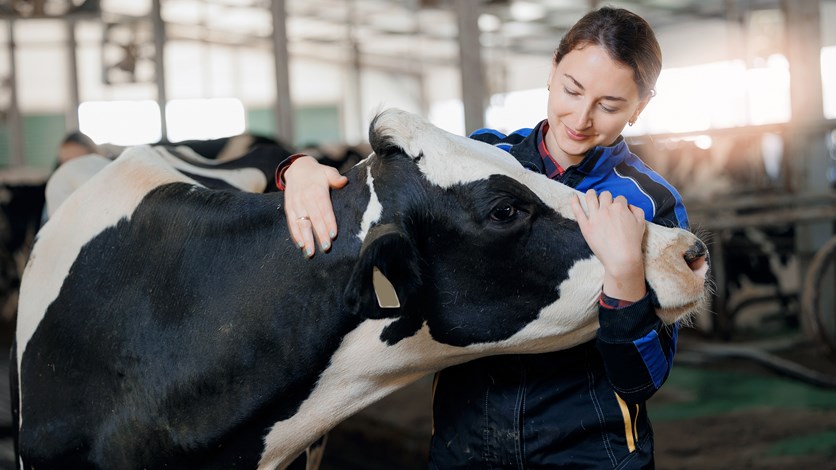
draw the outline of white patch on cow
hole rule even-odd
[[[238,189],[242,191],[259,193],[263,192],[268,183],[263,173],[257,169],[253,168],[226,169],[206,168],[197,167],[190,164],[184,159],[172,154],[165,147],[157,146],[152,148],[159,153],[171,166],[179,170],[185,171],[191,174],[222,180]],[[196,162],[202,163],[208,159],[199,155],[188,147],[177,147],[178,152],[182,152]]]
[[[540,198],[563,216],[574,220],[569,201],[572,196],[579,193],[568,186],[559,184],[542,175],[526,169],[510,154],[494,146],[465,137],[455,135],[434,126],[420,117],[403,111],[390,109],[381,113],[376,122],[376,130],[387,135],[413,159],[421,158],[418,162],[418,166],[429,181],[443,188],[489,178],[492,175],[504,175],[516,180],[532,189]]]
[[[577,261],[569,271],[567,279],[558,286],[560,298],[542,310],[539,317],[506,341],[506,348],[523,348],[528,353],[537,353],[553,351],[556,343],[562,345],[560,349],[581,344],[593,338],[598,328],[598,303],[602,287],[603,273],[603,266],[597,258],[593,257],[583,260]]]
[[[499,353],[537,353],[572,347],[592,339],[598,329],[597,308],[603,268],[596,258],[578,261],[570,270],[568,279],[555,288],[561,292],[561,298],[541,311],[537,319],[506,340],[460,347],[446,345],[434,341],[426,324],[416,334],[390,346],[379,340],[383,329],[394,320],[368,320],[346,336],[308,398],[291,418],[274,424],[264,441],[265,446],[259,469],[283,468],[310,444],[338,423],[385,396],[432,372],[476,358]]]
[[[378,198],[374,188],[374,183],[371,171],[371,165],[366,167],[367,173],[366,181],[370,192],[370,197],[368,205],[363,215],[360,226],[360,230],[357,236],[361,241],[363,241],[372,225],[379,221],[382,214],[383,208]]]
[[[667,323],[672,323],[683,315],[692,314],[705,303],[708,294],[705,289],[705,283],[708,267],[707,263],[697,270],[692,270],[685,261],[683,257],[685,253],[696,240],[695,236],[683,229],[672,229],[648,223],[643,248],[645,259],[645,272],[646,280],[656,294],[660,307],[656,309],[657,315]]]
[[[70,195],[111,162],[108,158],[95,154],[90,154],[74,158],[60,165],[48,179],[45,190],[47,215],[51,218],[58,208]]]
[[[515,159],[505,152],[491,145],[447,132],[434,126],[419,116],[395,109],[389,109],[380,114],[375,122],[375,131],[388,136],[394,144],[401,148],[414,159],[423,156],[418,165],[429,180],[435,184],[444,187],[485,179],[494,174],[503,174],[513,177],[528,171]]]
[[[22,278],[16,330],[18,372],[27,345],[42,319],[48,307],[58,295],[63,282],[83,246],[106,228],[113,226],[121,219],[129,218],[148,191],[163,184],[179,181],[194,183],[176,171],[149,146],[130,147],[114,161],[103,168],[86,183],[71,194],[40,231]],[[21,389],[20,400],[24,398]],[[20,422],[24,419],[21,413]]]

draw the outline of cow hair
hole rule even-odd
[[[369,142],[375,154],[382,158],[391,155],[399,153],[406,153],[406,149],[404,149],[395,143],[394,134],[397,130],[383,124],[386,119],[386,112],[381,112],[374,117],[369,127]]]

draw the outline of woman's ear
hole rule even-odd
[[[641,113],[647,105],[652,97],[653,97],[654,93],[648,93],[646,97],[642,98],[638,106],[631,117],[629,121],[631,125],[637,121]]]
[[[550,90],[550,85],[556,73],[556,64],[553,62],[551,66],[550,71],[547,78],[547,90]]]

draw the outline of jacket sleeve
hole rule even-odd
[[[655,315],[655,309],[649,293],[644,298],[634,303],[613,308],[602,303],[599,309],[599,319],[600,327],[596,343],[603,360],[607,374],[614,389],[622,399],[629,403],[640,403],[649,399],[666,381],[671,371],[676,348],[679,326],[678,322],[667,326]],[[677,200],[663,206],[664,210],[658,212],[653,222],[661,225],[687,227],[687,217],[681,202]]]
[[[624,307],[613,309],[599,306],[599,319],[600,327],[597,339],[597,347],[601,355],[609,378],[615,390],[622,399],[629,403],[641,403],[650,398],[662,385],[669,375],[672,367],[679,324],[665,325],[655,314],[653,305],[649,294],[640,300]]]

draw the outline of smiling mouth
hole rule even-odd
[[[582,134],[577,133],[574,131],[569,127],[564,124],[564,127],[568,136],[572,139],[575,140],[584,140],[588,138],[589,136]]]

